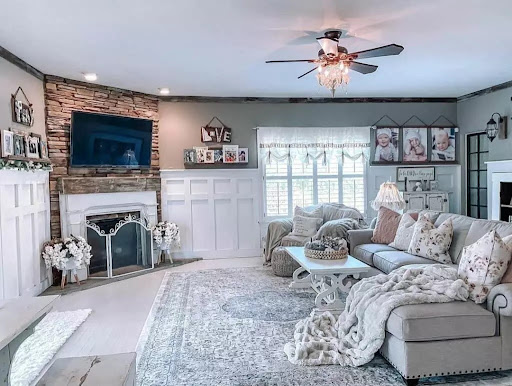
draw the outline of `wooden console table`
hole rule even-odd
[[[0,301],[0,386],[9,385],[9,377],[10,367],[16,351],[23,341],[32,334],[34,326],[52,309],[54,302],[61,296],[43,296],[41,297],[17,298],[12,300]]]

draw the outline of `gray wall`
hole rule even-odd
[[[256,131],[252,129],[259,126],[308,127],[335,127],[372,125],[386,113],[401,125],[414,114],[428,124],[442,114],[457,124],[457,103],[360,103],[292,104],[190,103],[160,102],[159,108],[160,122],[160,169],[183,169],[183,149],[201,146],[200,137],[200,127],[205,125],[214,116],[220,118],[224,124],[233,129],[232,143],[249,149],[249,167],[257,169]],[[421,124],[417,120],[412,120],[410,124]],[[381,124],[391,124],[390,121],[383,120]]]
[[[45,116],[44,97],[43,82],[2,58],[0,58],[0,90],[2,91],[0,94],[0,129],[3,130],[10,128],[24,132],[33,132],[41,135],[43,138],[46,137],[45,130]],[[30,127],[12,122],[11,94],[14,94],[20,85],[33,105],[34,113],[34,125]],[[24,99],[20,93],[17,98]]]
[[[461,135],[460,137],[464,142],[460,148],[460,158],[462,166],[462,203],[462,212],[466,213],[466,172],[466,157],[465,153],[466,147],[466,135],[470,133],[481,132],[485,130],[487,122],[493,113],[497,112],[504,116],[508,116],[508,128],[507,139],[503,140],[496,138],[493,142],[489,143],[489,160],[494,161],[512,159],[512,123],[511,119],[512,113],[512,104],[511,100],[512,94],[512,87],[485,95],[457,103],[457,117]]]

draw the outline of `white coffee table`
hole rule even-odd
[[[339,310],[343,308],[345,304],[340,300],[339,291],[348,293],[354,282],[347,276],[351,276],[355,279],[359,279],[361,273],[369,271],[371,267],[349,255],[346,259],[338,260],[330,260],[312,259],[305,256],[303,247],[286,247],[286,252],[301,265],[293,274],[293,280],[289,287],[294,288],[313,288],[317,294],[315,301],[317,308],[321,310]],[[307,274],[303,275],[305,271]]]

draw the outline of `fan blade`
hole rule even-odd
[[[267,61],[264,63],[281,63],[298,62],[315,62],[315,59],[306,59],[302,60],[275,60]]]
[[[378,66],[352,61],[350,61],[349,64],[349,69],[360,73],[365,74],[371,73],[377,70]]]
[[[388,45],[371,49],[352,53],[348,54],[355,59],[362,59],[376,57],[385,56],[398,55],[403,51],[404,47],[396,44]]]
[[[312,69],[298,77],[298,79],[299,79],[312,72],[318,68],[319,67],[316,67]]]

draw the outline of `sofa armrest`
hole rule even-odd
[[[284,218],[286,219],[280,219],[272,220],[268,225],[267,233],[266,237],[265,254],[265,259],[267,262],[270,261],[272,252],[276,247],[280,245],[282,238],[287,235],[292,231],[293,220]]]
[[[506,316],[512,316],[512,283],[504,283],[493,287],[488,296],[487,301],[487,309],[491,311],[497,315]]]
[[[350,246],[350,250],[352,251],[356,246],[363,244],[367,244],[372,243],[371,239],[373,235],[373,230],[371,229],[359,229],[357,230],[349,230],[348,233],[348,242]]]

